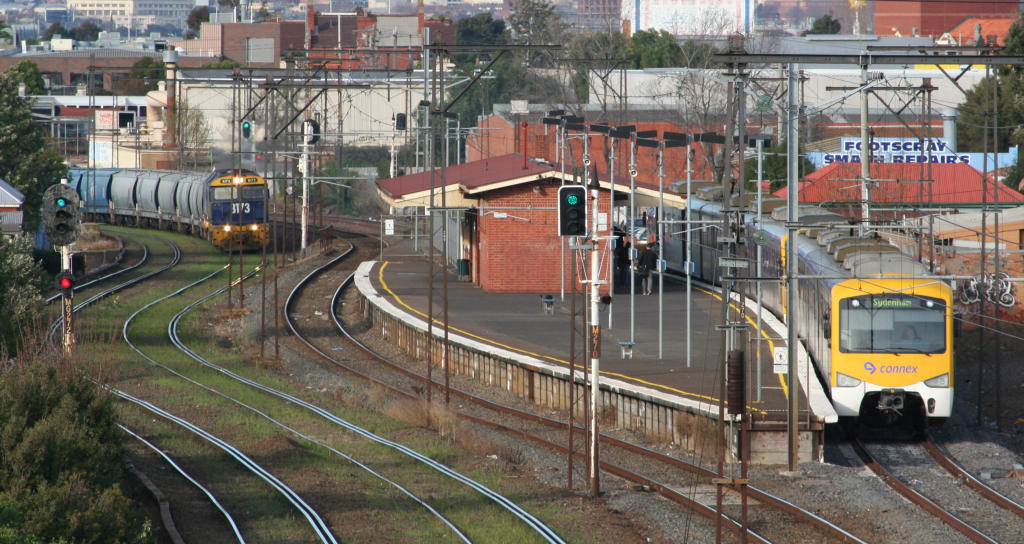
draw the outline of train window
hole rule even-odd
[[[242,198],[245,200],[260,200],[266,198],[266,190],[262,187],[242,187]]]
[[[212,190],[212,196],[214,200],[229,200],[233,198],[232,191],[233,187],[214,187]]]
[[[916,296],[887,294],[848,298],[840,301],[839,348],[841,352],[892,353],[908,352],[921,353],[940,353],[946,350],[945,329],[945,306],[940,300]]]

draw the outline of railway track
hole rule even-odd
[[[456,480],[512,512],[531,528],[544,542],[557,543],[565,542],[554,531],[514,503],[490,490],[486,487],[403,445],[383,438],[337,417],[328,410],[298,397],[270,387],[214,364],[186,345],[178,333],[178,327],[183,317],[192,310],[226,291],[226,285],[190,303],[172,317],[167,327],[167,333],[170,340],[180,351],[204,367],[291,405],[304,408],[352,433],[399,451],[451,479]],[[163,363],[147,353],[133,342],[129,330],[134,319],[148,309],[197,287],[221,273],[218,269],[210,274],[146,304],[126,319],[122,331],[122,336],[131,349],[152,365],[161,368],[177,377],[241,406],[302,439],[341,456],[346,462],[359,467],[397,489],[429,510],[447,526],[459,541],[472,542],[469,537],[424,500],[328,443],[313,437],[316,432],[303,432],[273,417],[269,408],[252,406],[237,398],[226,394]],[[336,542],[328,526],[312,507],[305,503],[300,496],[250,458],[238,448],[189,420],[146,400],[111,386],[112,391],[121,398],[151,413],[174,423],[218,448],[276,489],[291,502],[315,530],[319,542]],[[239,542],[244,542],[238,524],[206,487],[203,491],[225,516]],[[89,303],[118,290],[118,285],[92,299]],[[184,475],[192,482],[198,484],[192,476]],[[135,437],[139,434],[125,429]]]
[[[426,379],[419,373],[376,353],[347,331],[336,311],[344,304],[355,305],[353,300],[342,303],[342,289],[351,281],[351,276],[336,289],[329,305],[324,303],[324,287],[307,287],[318,282],[336,283],[340,270],[326,266],[306,277],[296,290],[310,289],[320,294],[303,300],[303,315],[319,313],[331,315],[337,327],[351,343],[370,357],[372,362],[359,362],[350,357],[343,361],[329,355],[337,341],[334,335],[319,326],[306,329],[300,325],[293,325],[292,310],[287,312],[295,334],[323,359],[363,379],[408,399],[420,399]],[[603,463],[602,469],[657,492],[709,519],[715,519],[717,512],[711,507],[689,498],[685,491],[694,485],[689,481],[680,482],[680,469],[704,481],[706,487],[716,475],[709,470],[681,460],[607,436],[602,436],[602,454],[607,459],[617,457],[608,453],[609,449],[622,449],[623,464]],[[463,419],[509,434],[519,440],[529,440],[567,456],[568,450],[565,444],[566,424],[525,410],[508,407],[453,388],[452,393],[461,401],[471,403],[472,407],[459,413]],[[777,518],[782,511],[790,522],[776,537],[780,543],[788,540],[785,533],[793,530],[793,523],[805,525],[824,541],[837,542],[864,542],[853,534],[822,518],[787,501],[753,487],[747,487],[747,493],[762,507],[764,518]],[[653,472],[648,465],[643,473],[629,468],[638,456],[642,459],[641,464],[656,462],[663,466]],[[742,523],[725,515],[726,524],[739,537]],[[750,530],[748,525],[748,537],[754,541],[769,542],[769,538]],[[515,427],[506,423],[511,416],[521,422]],[[751,525],[762,524],[760,519],[752,519]],[[292,293],[288,308],[295,302]],[[374,252],[368,248],[366,254],[372,257]],[[382,362],[388,369],[382,373]],[[332,279],[318,279],[326,275]]]
[[[218,437],[187,419],[176,415],[150,402],[108,384],[97,383],[118,397],[179,426],[188,432],[221,450],[239,464],[280,493],[293,505],[301,516],[308,520],[319,541],[325,544],[337,544],[336,540],[326,522],[296,492],[267,470],[229,442]],[[78,312],[101,299],[128,288],[173,268],[181,262],[182,252],[176,244],[155,236],[145,234],[141,236],[162,240],[173,250],[173,256],[168,263],[142,275],[105,288],[74,307],[74,311]],[[128,335],[128,329],[133,319],[148,308],[186,291],[209,280],[222,272],[224,267],[168,295],[159,298],[140,308],[125,321],[122,334],[129,346],[146,359],[154,361],[132,343]],[[165,453],[161,452],[178,472],[195,485],[208,497],[213,505],[224,515],[238,542],[245,542],[235,520],[210,491],[170,459]],[[153,448],[153,444],[122,425],[128,434],[138,439],[148,447]],[[109,279],[110,275],[101,279]],[[169,532],[177,531],[169,528]],[[222,292],[226,287],[216,292]]]
[[[515,502],[434,460],[400,444],[382,438],[368,431],[354,426],[303,401],[297,399],[292,401],[313,410],[334,422],[373,441],[386,445],[418,461],[424,465],[442,474],[471,488],[484,497],[492,501],[527,525],[546,542],[558,543],[565,542],[556,532]],[[371,247],[364,239],[360,239],[360,243],[353,243],[350,252],[337,257],[314,270],[299,282],[289,295],[284,306],[286,322],[294,335],[308,347],[322,356],[327,357],[311,340],[310,333],[321,337],[324,330],[310,331],[310,327],[297,324],[292,312],[303,291],[309,288],[309,282],[327,270],[340,264],[354,268],[352,262],[360,263],[357,258],[360,254],[370,251]],[[329,336],[337,335],[328,329]]]
[[[970,475],[929,440],[922,442],[903,442],[888,440],[884,442],[868,442],[853,438],[851,445],[864,463],[890,487],[913,503],[931,514],[972,543],[1021,542],[1024,538],[1024,506],[1005,496]]]

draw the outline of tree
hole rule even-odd
[[[38,217],[43,191],[66,173],[66,167],[62,158],[57,155],[47,146],[44,129],[33,120],[29,103],[18,96],[18,78],[4,72],[0,77],[0,127],[5,127],[0,133],[0,177],[16,188],[25,196],[24,213],[26,230],[32,231],[38,224]]]
[[[163,61],[156,58],[147,56],[140,59],[134,63],[132,68],[129,73],[129,77],[140,86],[145,91],[136,94],[145,94],[145,92],[157,90],[159,82],[165,79],[166,70]]]
[[[828,14],[826,14],[813,22],[811,29],[800,34],[803,36],[819,34],[836,34],[840,33],[841,25],[839,21],[833,18]]]
[[[1000,148],[1016,145],[1020,154],[1024,147],[1024,104],[1019,98],[1024,95],[1024,71],[1020,67],[1002,68],[995,74],[981,81],[974,87],[966,91],[963,103],[958,106],[957,130],[958,152],[969,151],[977,152],[990,151],[996,144]],[[1018,20],[1010,27],[1006,40],[1006,47],[1000,52],[1004,55],[1024,55],[1024,22]],[[1019,154],[1016,165],[1007,172],[1003,179],[1004,184],[1016,189],[1024,175],[1024,165]],[[998,106],[997,131],[998,142],[993,141],[991,112],[995,111]],[[986,136],[990,149],[985,149]],[[995,96],[993,96],[993,85],[995,85]]]
[[[637,69],[663,67],[682,66],[684,62],[684,54],[675,37],[664,30],[658,31],[638,31],[631,37],[629,50],[630,68]]]
[[[547,0],[517,0],[512,4],[509,25],[513,34],[513,43],[524,45],[538,45],[561,44],[564,39],[564,26],[554,4]],[[527,64],[533,66],[547,67],[552,64],[550,55],[540,52],[528,51],[524,57]]]
[[[781,141],[763,150],[764,154],[762,165],[762,173],[763,181],[770,181],[770,187],[765,192],[774,192],[786,186],[788,169],[787,146],[786,141]],[[749,158],[745,161],[744,181],[748,183],[748,191],[756,191],[757,167],[757,156],[756,151],[751,151],[745,155]],[[815,170],[813,163],[809,160],[801,148],[799,155],[799,178]]]
[[[521,58],[511,53],[505,53],[476,84],[467,91],[451,110],[459,114],[463,127],[476,126],[478,115],[485,115],[490,104],[507,103],[512,99],[522,99],[534,102],[547,102],[553,96],[560,96],[563,90],[556,80],[528,68]],[[505,44],[511,39],[503,21],[493,20],[490,14],[481,14],[458,21],[455,30],[460,44],[480,45]],[[486,66],[496,52],[485,55],[468,54],[455,56],[457,70],[464,75],[471,76]]]
[[[215,61],[201,64],[201,68],[226,69],[236,68],[241,66],[240,63],[232,59],[222,59],[224,60]]]
[[[56,37],[62,38],[70,36],[72,34],[59,22],[55,22],[46,29],[42,35],[41,40],[44,41],[48,41]]]
[[[0,314],[0,349],[9,353],[17,353],[20,341],[28,327],[34,323],[42,301],[43,282],[46,275],[39,263],[33,259],[31,240],[25,233],[12,237],[0,236],[0,307],[5,308]]]
[[[179,145],[179,163],[181,168],[196,168],[202,166],[208,166],[210,162],[209,148],[210,138],[210,129],[209,124],[201,109],[192,107],[186,100],[178,104],[177,117],[172,114],[168,114],[167,126],[176,127]]]
[[[71,32],[72,38],[78,41],[97,41],[99,33],[102,29],[91,21],[85,21]]]
[[[567,56],[575,60],[572,64],[572,73],[570,83],[578,101],[584,103],[588,102],[589,98],[590,77],[594,75],[599,78],[604,78],[611,71],[620,67],[620,61],[628,57],[631,47],[631,43],[627,41],[622,33],[617,31],[610,33],[580,34],[575,37],[568,47]]]
[[[162,36],[168,37],[173,36],[182,36],[182,29],[175,24],[149,24],[142,33],[148,35],[158,33]]]
[[[124,454],[123,435],[117,425],[116,411],[111,396],[94,384],[80,371],[69,371],[61,378],[53,365],[28,364],[6,371],[0,383],[0,456],[4,461],[0,469],[0,508],[15,521],[15,532],[35,537],[26,542],[99,542],[142,543],[148,540],[143,520],[133,512],[131,502],[120,489],[119,482],[125,477],[121,458]]]
[[[37,65],[33,62],[28,60],[24,60],[8,69],[7,73],[19,83],[24,83],[26,87],[26,95],[42,95],[46,94],[45,82]]]
[[[199,36],[201,23],[209,21],[209,7],[205,6],[201,6],[192,9],[187,17],[186,22],[188,29],[186,33],[186,39],[193,39]]]

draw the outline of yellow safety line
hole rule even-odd
[[[631,376],[615,372],[601,371],[602,375],[616,377],[676,393],[693,397],[711,402],[718,403],[718,398],[686,391],[669,386],[652,382]],[[555,362],[569,366],[569,361],[564,360],[507,345],[496,341],[449,325],[449,329],[490,344],[510,350]],[[431,319],[435,323],[442,324],[439,320],[430,317],[425,313],[407,304],[395,293],[388,286],[383,273],[389,262],[385,261],[381,265],[378,274],[378,279],[383,289],[399,304],[410,311],[425,318]],[[698,288],[702,291],[708,293],[721,300],[721,297],[711,292]],[[769,337],[762,331],[770,346],[774,345]],[[745,316],[747,320],[756,325],[749,317]],[[765,411],[751,407],[752,410]]]
[[[747,322],[756,327],[756,322],[740,308],[734,303],[730,301],[729,305],[743,315]],[[783,392],[786,398],[788,399],[789,394],[785,379],[783,378],[785,374],[776,374],[779,380]],[[716,293],[707,290],[697,286],[696,289],[707,294],[720,301],[722,300],[722,297]],[[762,328],[761,334],[768,342],[770,350],[774,355],[774,343]]]

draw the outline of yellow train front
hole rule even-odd
[[[267,221],[268,188],[264,178],[249,170],[223,169],[213,171],[205,180],[205,230],[209,239],[216,247],[226,250],[252,250],[261,248],[269,242],[270,236]]]
[[[951,415],[954,392],[954,318],[950,287],[936,279],[915,279],[908,277],[851,278],[837,283],[831,290],[831,395],[839,416],[854,416],[884,424],[906,417],[923,422],[925,416],[933,425],[940,424]]]

